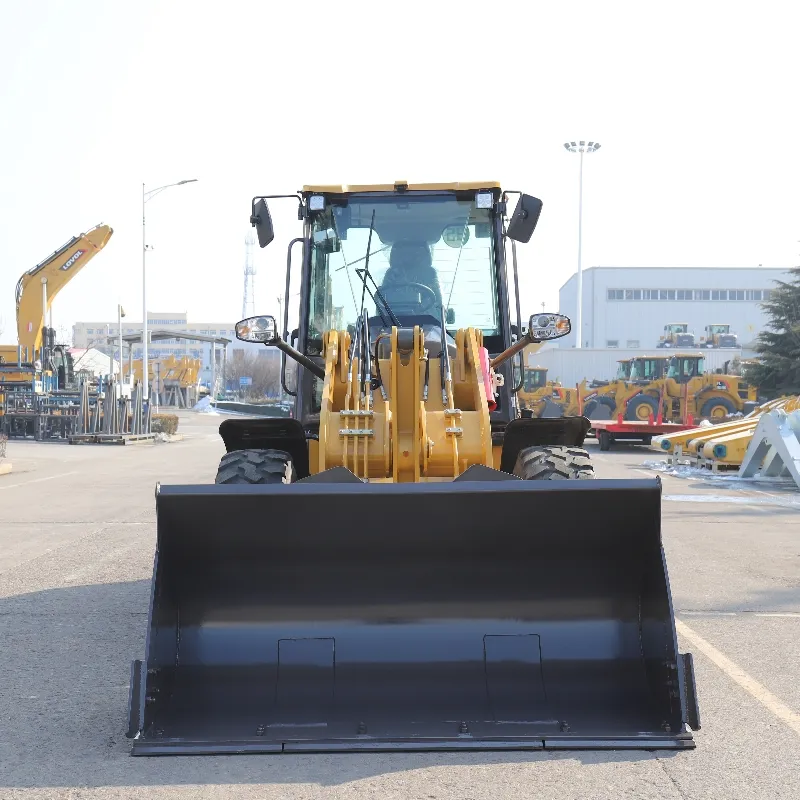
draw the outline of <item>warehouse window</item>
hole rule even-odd
[[[619,341],[617,340],[607,340],[606,343],[606,347],[609,348],[618,348],[619,346]]]
[[[640,346],[640,341],[638,340],[627,340],[626,345],[627,348],[632,349],[638,349]]]
[[[711,299],[714,301],[726,301],[728,298],[728,294],[727,290],[711,290]]]
[[[659,300],[675,300],[675,296],[676,294],[675,290],[669,290],[661,289],[659,292]]]
[[[738,301],[745,301],[745,290],[729,290],[728,299]]]
[[[682,290],[677,290],[676,292],[677,300],[682,301],[689,301],[693,299],[693,290],[687,289]]]
[[[94,329],[87,329],[86,332],[88,334],[92,334],[94,333]]]
[[[612,301],[615,300],[624,300],[624,291],[620,289],[607,289],[607,299]]]
[[[765,301],[769,301],[771,298],[772,291],[770,290],[762,290],[762,300]]]
[[[710,300],[711,294],[710,290],[694,290],[694,301],[706,301]]]

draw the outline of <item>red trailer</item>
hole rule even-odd
[[[629,441],[636,443],[649,445],[653,436],[683,431],[697,427],[695,423],[690,420],[687,424],[666,422],[651,419],[647,421],[625,421],[620,418],[616,420],[592,420],[592,429],[599,442],[600,450],[609,451],[614,441]]]

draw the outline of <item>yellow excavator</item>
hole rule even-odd
[[[680,749],[691,747],[699,722],[691,655],[679,653],[660,532],[660,482],[657,478],[597,479],[583,441],[590,422],[581,416],[544,419],[520,417],[512,365],[526,346],[559,338],[571,330],[562,314],[534,314],[524,328],[508,291],[517,294],[516,244],[529,242],[541,213],[542,201],[522,193],[509,214],[511,195],[495,183],[412,184],[307,186],[296,194],[253,198],[250,216],[262,248],[275,239],[267,199],[296,206],[301,230],[288,246],[286,285],[300,278],[299,326],[289,334],[287,289],[282,320],[259,315],[237,323],[237,338],[277,348],[296,365],[294,418],[231,418],[219,426],[226,451],[211,482],[200,485],[157,485],[157,542],[144,658],[132,662],[128,729],[133,755],[439,750]]]
[[[101,224],[73,238],[19,278],[16,288],[17,345],[0,345],[0,380],[6,390],[18,386],[32,385],[38,393],[65,387],[70,381],[72,362],[66,346],[57,343],[54,330],[48,326],[48,315],[55,297],[88,263],[91,259],[105,247],[114,232],[109,226]]]

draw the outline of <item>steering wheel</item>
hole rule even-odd
[[[381,288],[381,292],[389,301],[390,306],[394,305],[390,298],[393,290],[398,289],[404,289],[412,287],[422,290],[425,296],[418,303],[414,302],[415,309],[419,314],[427,313],[440,305],[439,299],[435,291],[430,287],[424,284],[416,282],[403,282],[389,285]],[[396,301],[396,305],[409,307],[412,303],[410,302]]]

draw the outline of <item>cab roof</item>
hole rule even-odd
[[[391,184],[312,184],[303,186],[302,193],[344,194],[370,192],[392,192],[401,188],[407,191],[476,191],[481,189],[488,190],[501,190],[501,184],[496,181],[472,182],[426,183],[410,183],[402,179]]]

